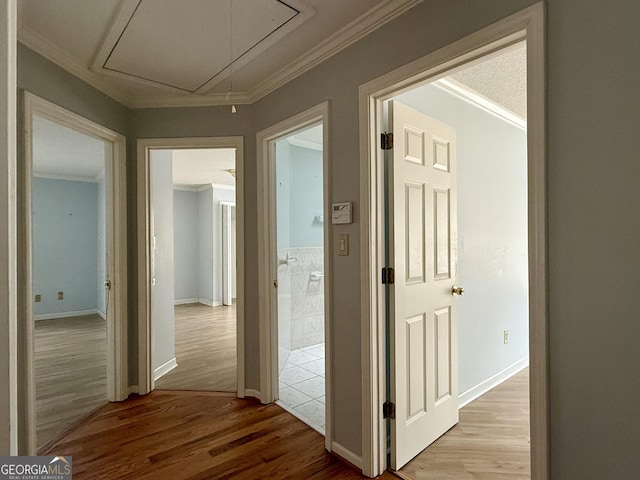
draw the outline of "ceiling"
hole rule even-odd
[[[19,1],[17,40],[129,107],[217,105],[229,103],[252,103],[396,17],[423,0],[82,0],[46,1]]]
[[[178,186],[195,187],[210,184],[230,186],[235,187],[235,177],[229,172],[230,168],[235,170],[235,149],[221,148],[217,149],[187,149],[173,150],[173,185]]]

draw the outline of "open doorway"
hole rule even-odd
[[[414,89],[461,71],[463,66],[472,66],[506,48],[526,40],[527,141],[526,150],[526,271],[528,302],[526,317],[529,340],[529,380],[522,383],[530,385],[530,446],[525,434],[524,442],[530,449],[531,464],[514,474],[514,478],[545,478],[548,466],[547,355],[545,196],[543,10],[538,6],[525,10],[371,82],[361,87],[361,116],[363,131],[362,173],[367,180],[361,199],[364,210],[370,211],[362,230],[363,257],[368,259],[362,278],[366,285],[364,301],[367,308],[363,315],[365,371],[376,372],[370,379],[365,375],[363,424],[372,427],[363,431],[365,473],[375,475],[388,467],[398,470],[457,422],[457,408],[449,408],[452,417],[445,421],[433,413],[440,405],[458,403],[458,360],[456,312],[464,299],[456,270],[459,265],[456,255],[460,245],[456,229],[455,155],[457,132],[444,122],[436,121],[436,127],[413,128],[414,121],[401,118],[394,126],[384,120],[390,117],[395,120],[396,98]],[[416,313],[407,298],[409,284],[440,284],[433,295],[412,295],[412,298],[433,299],[433,303]],[[432,439],[424,439],[424,429],[411,429],[426,417],[441,423]],[[379,283],[379,269],[399,268],[394,281]],[[424,168],[438,177],[412,180],[413,172]],[[497,336],[501,346],[508,346],[512,333],[505,328]],[[523,365],[517,361],[496,374],[507,376]],[[406,106],[399,109],[421,118],[429,116]],[[414,262],[407,262],[410,255],[425,260],[416,270]],[[403,236],[397,236],[397,225],[409,226]],[[387,187],[393,206],[385,211]],[[489,172],[481,172],[476,180],[483,180]],[[392,99],[395,103],[385,110],[385,102]],[[482,385],[489,389],[492,379],[488,378]],[[388,165],[393,181],[386,181]],[[393,138],[383,133],[391,127]],[[398,305],[406,307],[407,313],[396,309]],[[395,278],[387,271],[383,279]],[[376,320],[372,323],[367,320],[368,313]],[[406,390],[407,381],[416,388]],[[473,385],[468,397],[475,397]],[[440,305],[439,301],[446,298],[449,303]],[[520,414],[526,424],[526,411]],[[457,468],[451,475],[462,475]],[[386,311],[392,312],[387,323]],[[385,160],[391,154],[393,162]],[[511,284],[505,293],[513,291]]]
[[[237,392],[240,397],[244,397],[244,340],[243,305],[244,277],[242,165],[243,147],[242,137],[202,137],[204,138],[152,139],[138,141],[139,172],[138,179],[139,225],[139,311],[141,318],[139,325],[139,392],[145,394],[156,388]]]
[[[508,473],[513,478],[530,478],[529,448],[528,329],[527,146],[526,117],[526,43],[520,42],[466,65],[433,82],[405,91],[389,100],[389,110],[404,117],[392,130],[405,129],[409,138],[418,131],[420,118],[430,119],[425,134],[427,144],[434,138],[433,156],[425,147],[426,165],[438,171],[427,175],[426,192],[427,213],[427,218],[434,214],[433,226],[427,226],[426,239],[434,228],[434,248],[425,250],[434,254],[433,266],[427,253],[425,287],[441,288],[446,281],[463,288],[464,296],[447,294],[435,309],[433,346],[425,351],[428,359],[434,358],[437,367],[431,372],[436,392],[433,405],[424,410],[439,411],[446,401],[457,402],[450,423],[440,423],[446,413],[438,413],[423,429],[439,424],[428,447],[416,440],[417,453],[407,444],[397,449],[411,451],[406,458],[399,452],[396,467],[404,478],[416,479],[426,471],[435,476],[445,476],[454,472],[463,476],[488,471]],[[418,158],[398,159],[397,155],[414,149],[405,136],[394,143],[394,171],[399,172],[397,164]],[[406,287],[398,271],[395,290],[398,303],[400,288],[415,289],[415,275],[407,275]],[[470,465],[463,458],[471,453],[483,458],[482,467]],[[407,368],[416,373],[414,353],[410,347],[406,356]],[[400,200],[408,218],[416,212],[409,195],[405,204]],[[391,382],[399,378],[400,361],[396,352]],[[405,172],[404,185],[414,186],[416,172]],[[402,344],[413,345],[410,335],[416,324],[412,321]],[[446,130],[429,131],[433,123],[446,126]],[[412,378],[408,387],[409,394],[420,382]],[[453,372],[442,367],[450,355]],[[452,247],[443,253],[443,245],[450,239]],[[405,118],[401,107],[411,111],[412,116]],[[450,172],[451,182],[442,178],[444,171]],[[408,318],[415,318],[415,312],[405,311]],[[409,247],[416,246],[408,234]],[[456,384],[442,389],[450,381]],[[413,268],[421,262],[411,261]]]
[[[273,142],[272,154],[275,165],[276,204],[275,208],[277,280],[278,386],[276,397],[278,404],[322,433],[325,428],[325,355],[324,270],[323,141],[322,123],[305,127]]]
[[[263,403],[276,402],[324,435],[326,449],[332,450],[331,377],[330,285],[331,225],[324,220],[330,218],[328,177],[330,173],[326,146],[328,142],[328,104],[324,103],[259,132],[257,136],[258,157],[261,161],[258,171],[258,196],[259,200],[258,235],[264,240],[259,250],[260,346],[261,353],[260,398]]]
[[[151,291],[152,359],[155,387],[163,389],[198,390],[237,392],[236,287],[234,281],[236,276],[235,239],[236,164],[235,149],[216,149],[152,149],[150,153],[151,227]]]
[[[26,92],[25,95],[25,160],[22,199],[24,222],[20,232],[23,248],[20,273],[26,328],[26,395],[27,443],[30,454],[44,451],[77,422],[108,401],[116,401],[126,399],[126,327],[124,320],[126,285],[123,265],[126,260],[124,208],[124,191],[120,183],[123,175],[124,137]]]

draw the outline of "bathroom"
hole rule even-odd
[[[276,154],[275,171],[277,193],[276,198],[278,307],[278,336],[279,404],[323,434],[325,425],[325,381],[324,250],[323,177],[322,125],[316,125],[279,140],[275,143]]]

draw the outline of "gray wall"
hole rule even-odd
[[[199,224],[198,235],[199,287],[199,292],[198,297],[207,302],[213,303],[214,299],[214,286],[215,264],[213,247],[214,235],[214,207],[213,192],[211,188],[207,189],[198,193],[198,216]]]
[[[78,311],[93,310],[97,309],[97,255],[98,251],[97,190],[97,183],[39,178],[34,178],[32,184],[33,266],[33,293],[41,295],[42,301],[34,304],[34,315],[61,314]],[[59,291],[64,292],[64,300],[56,300]]]
[[[399,101],[449,125],[456,130],[458,190],[458,283],[465,288],[465,295],[458,300],[459,392],[464,393],[506,368],[527,357],[528,351],[527,172],[527,143],[525,131],[432,85],[428,85],[396,97]],[[509,329],[509,344],[503,344],[503,331]]]
[[[640,83],[639,3],[619,0],[549,0],[547,25],[549,268],[551,480],[627,479],[640,477],[637,455],[640,417],[634,415],[640,390],[640,377],[634,370],[640,362],[640,302],[634,289],[640,282],[640,216],[636,215],[640,202],[638,151],[640,147],[640,105],[633,93]],[[338,258],[330,251],[334,282],[332,292],[334,367],[333,411],[336,441],[357,454],[361,452],[359,235],[358,86],[536,2],[532,0],[429,0],[250,107],[240,106],[237,115],[230,115],[227,107],[132,110],[130,114],[120,105],[24,48],[20,49],[18,85],[125,134],[130,119],[130,138],[224,135],[245,135],[245,190],[246,320],[247,386],[256,389],[260,379],[257,310],[257,266],[254,261],[257,245],[255,132],[329,99],[331,103],[330,201],[354,201],[356,223],[339,229],[351,235],[351,256]],[[130,316],[135,319],[136,280],[135,186],[136,168],[130,140],[129,187]],[[136,322],[130,321],[130,370],[132,383],[136,383]]]
[[[152,366],[154,370],[161,366],[175,357],[174,285],[174,267],[173,200],[172,171],[172,152],[167,150],[152,150],[150,157],[150,174],[152,223],[152,237],[156,247],[152,252],[153,271],[152,275],[156,283],[151,287],[152,331]]]
[[[199,287],[198,236],[199,227],[198,216],[198,193],[194,191],[174,190],[173,194],[174,202],[174,289],[175,301],[199,298]]]

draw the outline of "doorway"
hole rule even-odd
[[[155,388],[231,392],[237,392],[236,311],[235,232],[236,168],[235,149],[150,149],[151,238],[151,291],[152,359]]]
[[[139,167],[138,194],[140,222],[139,242],[140,328],[139,391],[146,394],[155,388],[227,391],[237,392],[239,397],[244,397],[244,313],[243,302],[244,286],[242,137],[209,137],[199,138],[138,140]]]
[[[328,134],[328,104],[322,104],[260,132],[257,139],[259,158],[263,159],[258,175],[258,197],[263,199],[259,217],[259,237],[266,239],[259,253],[259,285],[261,320],[261,400],[265,403],[277,402],[285,409],[325,435],[325,445],[331,450],[331,370],[329,317],[330,313],[330,225],[324,221],[328,216],[328,157],[326,149]]]
[[[527,317],[530,348],[531,442],[531,474],[534,479],[545,478],[548,466],[547,387],[546,366],[547,362],[546,335],[547,330],[545,272],[544,128],[544,69],[542,64],[543,32],[543,12],[540,5],[524,11],[361,87],[361,114],[365,155],[362,160],[362,175],[369,181],[361,199],[363,210],[371,211],[364,222],[362,233],[363,258],[369,258],[367,268],[363,269],[363,284],[369,286],[365,293],[367,308],[363,314],[365,372],[369,371],[374,375],[365,381],[363,425],[370,425],[363,431],[364,445],[364,471],[369,475],[376,475],[394,462],[387,459],[387,435],[392,428],[392,422],[403,422],[407,419],[394,417],[392,408],[379,409],[390,398],[385,387],[389,378],[387,365],[393,373],[395,356],[387,356],[384,346],[387,338],[384,312],[394,304],[386,296],[386,286],[378,283],[379,271],[382,267],[393,266],[393,258],[387,260],[384,254],[387,240],[378,232],[384,232],[387,225],[384,214],[384,162],[379,140],[385,126],[384,102],[416,87],[443,78],[460,67],[527,39],[527,168],[526,175],[527,197],[527,233],[529,248],[527,263],[529,302]],[[392,438],[392,449],[398,447],[398,438]],[[396,392],[396,401],[404,401]],[[374,322],[368,322],[368,315],[372,315]],[[391,420],[386,418],[385,412],[390,413]]]
[[[26,396],[24,400],[27,422],[26,436],[29,454],[43,451],[77,422],[108,401],[120,401],[127,397],[126,328],[126,240],[124,176],[124,137],[29,93],[25,93],[25,157],[21,208],[23,219],[20,230],[24,249],[20,257],[21,296],[26,334]]]

